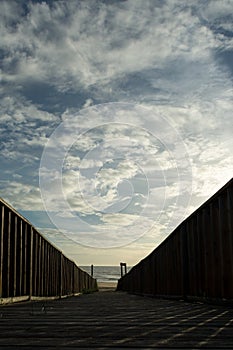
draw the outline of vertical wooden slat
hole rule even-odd
[[[48,242],[44,241],[44,264],[43,281],[43,286],[44,292],[43,292],[46,297],[48,295],[47,290],[47,276],[49,268],[47,261],[48,261],[47,252],[47,243]]]
[[[37,274],[37,285],[36,296],[41,295],[41,237],[37,232],[37,245],[38,257]]]
[[[227,221],[228,232],[229,242],[228,240],[229,248],[229,267],[228,265],[229,271],[229,292],[232,299],[233,297],[233,187],[227,189],[226,209]]]
[[[14,253],[13,260],[12,258],[14,268],[13,269],[13,276],[10,277],[13,278],[13,296],[16,296],[17,277],[17,253],[18,255],[17,247],[17,243],[18,227],[17,229],[18,219],[17,217],[14,213],[14,230],[13,234],[14,240]]]
[[[23,232],[22,234],[23,227],[22,220],[20,217],[18,221],[18,227],[17,225],[18,230],[17,245],[16,249],[17,249],[16,261],[17,261],[16,273],[18,274],[16,289],[16,295],[22,295],[22,291],[23,273],[23,260],[22,262],[23,256],[23,236],[22,238]]]
[[[202,298],[205,292],[204,289],[204,267],[205,269],[204,262],[204,253],[203,240],[202,221],[202,211],[199,211],[197,214],[196,228],[195,231],[195,237],[197,240],[196,258],[197,270],[197,295]]]
[[[44,292],[44,275],[45,271],[44,254],[44,240],[45,239],[41,238],[41,265],[40,270],[41,268],[41,274],[40,278],[41,284],[40,292],[42,296],[45,295]]]
[[[23,294],[26,295],[27,293],[27,257],[28,259],[27,254],[28,234],[28,226],[26,222],[24,225],[24,262],[23,267],[24,265],[23,276]]]
[[[219,198],[219,208],[220,222],[219,233],[222,238],[222,249],[223,269],[222,274],[223,294],[226,299],[231,297],[233,275],[232,272],[232,266],[233,262],[232,257],[232,236],[230,230],[229,222],[228,217],[228,196],[226,191]]]
[[[202,296],[205,297],[207,296],[208,292],[208,283],[207,285],[208,275],[207,264],[208,262],[207,257],[208,253],[207,240],[207,232],[205,227],[206,211],[204,207],[203,210],[201,212],[201,220],[200,225],[202,238],[201,242],[202,246],[202,272],[201,270],[202,276]]]
[[[211,234],[210,215],[210,206],[209,206],[203,209],[203,219],[202,223],[203,229],[204,238],[205,250],[205,287],[206,297],[210,298],[214,296],[214,282],[213,255],[214,254],[213,247],[213,242]]]
[[[213,296],[216,298],[217,295],[219,297],[220,292],[219,291],[219,264],[218,247],[218,243],[216,235],[216,219],[215,215],[216,211],[216,201],[211,203],[210,204],[210,229],[213,251],[213,264],[214,272],[213,291]]]
[[[52,252],[50,250],[50,246],[47,242],[46,244],[45,249],[45,255],[46,259],[45,259],[47,267],[46,270],[45,282],[46,286],[46,293],[49,297],[50,293],[49,290],[49,286],[50,280],[52,284],[53,282],[51,280],[51,274],[50,261],[49,259],[51,259],[51,254]]]
[[[59,296],[61,296],[61,265],[61,261],[60,252],[54,250],[53,253],[54,260],[56,260],[56,263],[57,267],[56,272],[53,268],[54,278],[56,282],[56,294]]]
[[[181,249],[182,269],[182,294],[184,299],[186,299],[189,294],[189,265],[188,256],[187,237],[187,224],[181,227],[181,233],[180,231],[181,237]]]
[[[223,298],[224,296],[224,273],[225,275],[224,268],[224,264],[223,247],[224,241],[223,243],[222,228],[222,216],[221,218],[222,212],[222,204],[221,199],[219,196],[217,200],[217,205],[218,205],[216,214],[217,220],[217,224],[215,228],[216,232],[216,235],[218,239],[218,246],[219,266],[219,281],[218,279],[220,289],[220,293],[218,297]]]
[[[46,295],[49,295],[48,285],[49,281],[50,266],[49,259],[50,252],[49,251],[49,245],[46,241],[45,252],[45,259],[46,263],[45,280],[45,285]]]
[[[55,288],[54,287],[54,279],[53,266],[55,263],[55,256],[53,247],[48,247],[49,265],[48,277],[50,282],[49,281],[48,291],[49,295],[53,295],[54,293],[54,289],[57,289]]]
[[[190,263],[192,267],[191,273],[192,279],[192,285],[191,294],[189,295],[193,296],[196,295],[197,291],[196,282],[197,273],[196,272],[196,243],[194,235],[195,235],[195,230],[194,232],[195,226],[194,222],[193,217],[190,221],[189,229],[190,231],[189,230],[190,241],[189,239],[190,245],[190,255],[191,253],[190,259]]]
[[[33,249],[34,255],[34,289],[34,296],[38,296],[38,282],[39,278],[38,274],[39,266],[39,251],[38,247],[39,243],[39,237],[36,231],[33,230],[34,234],[34,241],[33,239],[34,247],[34,251]]]
[[[59,252],[60,259],[59,260],[59,281],[60,289],[59,293],[61,297],[63,294],[63,275],[62,271],[63,267],[63,260],[62,262],[63,258],[62,260],[63,255]]]
[[[10,295],[10,281],[11,275],[10,277],[11,261],[11,235],[12,237],[11,230],[11,220],[12,214],[10,210],[8,213],[8,238],[7,251],[7,255],[8,259],[7,260],[7,278],[6,285],[7,283],[6,293],[6,297],[9,297]]]
[[[58,275],[57,277],[58,269],[57,264],[59,263],[57,257],[56,252],[53,247],[48,246],[48,257],[49,271],[48,280],[52,283],[48,282],[48,291],[49,295],[59,295],[58,286],[58,280],[57,282]]]
[[[30,298],[33,294],[34,283],[33,274],[34,263],[33,265],[34,258],[33,255],[34,239],[33,229],[34,228],[30,227],[30,269],[29,278],[30,290],[29,288],[30,294]]]
[[[3,295],[3,257],[4,251],[3,249],[5,236],[4,238],[4,221],[5,223],[4,217],[4,213],[5,209],[3,204],[1,207],[1,221],[0,244],[0,297],[4,296]]]

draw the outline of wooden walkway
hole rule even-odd
[[[233,308],[224,306],[216,306],[204,304],[162,300],[131,295],[122,292],[102,291],[97,293],[84,295],[44,303],[40,302],[27,302],[0,307],[0,350],[19,349],[65,349],[171,349],[197,349],[201,348],[216,349],[233,349]]]

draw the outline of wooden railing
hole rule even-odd
[[[96,280],[87,273],[79,268],[74,262],[70,260],[59,250],[47,240],[33,227],[31,223],[24,218],[2,199],[0,199],[0,210],[1,208],[0,220],[0,299],[3,303],[5,299],[11,298],[13,302],[16,298],[26,299],[36,297],[59,297],[67,295],[71,295],[82,292],[84,290],[97,290],[97,285]]]
[[[130,272],[125,275],[119,280],[117,289],[121,290],[146,295],[190,299],[213,300],[233,300],[233,178],[228,183],[184,221],[148,256],[131,269]]]

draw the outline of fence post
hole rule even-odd
[[[127,273],[127,268],[126,263],[121,262],[120,264],[121,272],[121,277],[125,274]],[[123,266],[124,268],[124,274],[123,271]]]

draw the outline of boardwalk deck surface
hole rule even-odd
[[[233,309],[230,307],[162,300],[131,295],[122,292],[102,291],[102,292],[43,303],[39,302],[28,302],[0,307],[0,350],[19,349],[104,349],[186,349],[206,348],[211,349],[233,349]]]

